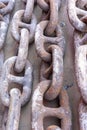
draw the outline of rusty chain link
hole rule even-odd
[[[48,1],[41,0],[37,0],[37,4],[39,5],[42,10],[42,17],[41,22],[37,25],[35,33],[35,43],[36,51],[38,55],[41,59],[42,63],[41,62],[40,78],[40,82],[37,86],[34,92],[32,100],[32,130],[39,130],[44,129],[43,122],[44,118],[47,117],[56,117],[61,120],[61,128],[60,126],[52,125],[47,128],[47,130],[52,130],[56,129],[61,130],[70,130],[71,128],[71,114],[69,106],[68,96],[67,95],[66,90],[64,90],[62,86],[63,84],[63,59],[65,48],[65,41],[64,37],[62,33],[62,30],[58,22],[58,16],[59,8],[61,4],[61,1],[54,0],[46,0]],[[49,101],[56,99],[58,96],[59,98],[60,105],[59,108],[53,108],[45,107],[43,104],[43,102],[44,98],[48,100]],[[43,15],[44,13],[44,17]]]
[[[77,82],[79,88],[81,93],[82,98],[79,104],[79,116],[80,130],[86,130],[87,128],[87,84],[86,86],[87,79],[86,75],[87,67],[87,44],[86,46],[87,42],[87,7],[86,9],[87,5],[87,1],[83,0],[84,1],[80,0],[68,0],[68,5],[67,10],[68,8],[68,13],[69,19],[71,23],[74,28],[74,38],[75,54],[75,67]]]

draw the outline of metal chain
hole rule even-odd
[[[28,56],[29,45],[34,39],[35,30],[37,22],[35,15],[33,13],[33,9],[30,13],[30,8],[33,8],[32,5],[30,5],[31,7],[27,6],[29,5],[29,0],[28,2],[27,0],[26,5],[24,10],[20,10],[15,13],[12,20],[12,35],[15,40],[18,45],[19,43],[19,47],[17,56],[14,56],[6,60],[2,68],[2,72],[0,82],[0,90],[1,100],[4,105],[4,106],[9,107],[8,117],[7,119],[6,128],[3,129],[10,130],[18,130],[20,117],[21,107],[22,106],[24,106],[29,100],[31,95],[32,85],[32,75],[33,69],[31,64],[28,60],[27,58]],[[13,0],[10,0],[9,3],[6,8],[0,11],[0,14],[6,14],[6,10],[8,14],[13,6],[12,4]],[[18,88],[14,88],[10,87],[10,83],[14,83],[19,84],[22,86],[21,90]],[[12,68],[16,73],[20,73],[22,72],[24,73],[24,77],[16,76],[14,74],[10,74],[12,73]],[[10,88],[10,92],[9,90]]]
[[[2,69],[4,61],[4,53],[3,49],[5,45],[6,35],[7,37],[8,25],[9,27],[11,13],[13,9],[15,4],[15,0],[11,0],[5,1],[7,0],[3,1],[5,0],[0,0],[0,79],[1,77]],[[4,126],[3,117],[4,119],[3,114],[4,112],[3,107],[0,107],[0,111],[2,112],[1,120],[0,121],[0,125],[1,129],[5,130],[4,129]],[[1,106],[2,106],[1,102],[0,105]],[[1,85],[1,81],[0,83]]]
[[[41,66],[40,75],[40,82],[37,86],[34,92],[32,100],[32,130],[43,130],[44,128],[43,123],[43,119],[46,117],[56,117],[61,120],[61,128],[60,126],[52,125],[47,128],[47,130],[52,130],[56,129],[61,130],[70,130],[71,128],[71,114],[69,106],[68,96],[66,90],[62,88],[63,82],[63,59],[65,48],[65,40],[62,33],[62,30],[58,22],[58,15],[59,9],[61,2],[60,0],[45,0],[47,1],[41,0],[37,0],[37,4],[39,5],[42,10],[42,15],[45,14],[42,17],[41,22],[37,25],[35,33],[35,43],[36,51],[42,62]],[[53,100],[58,97],[59,97],[59,100],[60,104],[58,108],[53,108],[45,107],[43,104],[43,100],[44,98],[48,100],[48,101]],[[44,45],[49,44],[46,46]]]
[[[78,86],[80,90],[82,98],[79,104],[79,116],[80,130],[86,130],[87,128],[87,84],[86,86],[87,78],[86,74],[87,66],[87,44],[86,46],[87,42],[87,10],[86,5],[87,7],[87,1],[83,0],[84,1],[80,0],[68,0],[68,14],[70,21],[74,28],[74,38],[75,54],[75,65],[76,75]],[[77,6],[78,4],[78,8]]]

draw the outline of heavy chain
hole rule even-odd
[[[18,130],[20,117],[21,106],[24,106],[29,100],[31,95],[32,83],[32,73],[33,69],[31,63],[28,61],[27,56],[28,58],[29,43],[33,43],[32,42],[34,38],[35,29],[37,21],[33,13],[29,14],[30,10],[30,7],[28,8],[29,1],[27,1],[25,5],[25,10],[21,10],[17,11],[13,17],[12,22],[12,35],[15,40],[18,45],[19,43],[19,47],[17,56],[14,56],[6,60],[2,68],[1,78],[0,83],[0,90],[1,100],[4,105],[4,106],[9,107],[8,115],[7,119],[6,128],[3,129],[10,130]],[[1,16],[3,14],[9,13],[12,9],[13,5],[12,3],[15,2],[12,0],[8,0],[9,3],[5,9],[1,9],[0,12]],[[15,83],[21,85],[21,90],[18,88],[14,88],[10,87],[10,83]],[[14,74],[10,74],[12,73],[12,70],[16,72],[16,74],[19,73],[23,72],[24,76],[15,76]],[[28,13],[28,17],[27,15]],[[10,88],[10,92],[9,90]]]
[[[61,128],[60,126],[52,125],[47,128],[47,130],[52,130],[56,129],[61,130],[70,130],[71,128],[71,113],[70,111],[68,98],[66,90],[62,87],[63,83],[63,59],[65,48],[65,40],[62,33],[62,30],[58,22],[58,14],[61,2],[60,0],[46,0],[48,1],[41,0],[37,0],[37,4],[41,7],[42,11],[42,18],[41,22],[37,25],[35,35],[35,41],[36,51],[38,55],[41,59],[42,60],[40,74],[40,82],[37,86],[34,92],[32,102],[32,130],[42,130],[44,129],[43,122],[44,118],[47,117],[56,117],[61,120]],[[44,98],[48,100],[49,101],[53,100],[58,97],[59,99],[60,104],[58,108],[50,108],[43,105],[43,102]]]
[[[86,72],[87,74],[87,44],[86,46],[87,40],[87,7],[86,9],[87,5],[87,1],[85,0],[81,1],[83,0],[68,0],[68,13],[70,21],[74,28],[75,28],[74,33],[74,38],[75,54],[75,65],[76,75],[78,86],[80,90],[82,98],[79,105],[79,118],[80,126],[80,130],[86,130],[87,128],[87,87],[86,83],[87,81],[87,77],[85,76],[87,76]]]

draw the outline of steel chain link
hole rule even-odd
[[[87,73],[86,75],[87,69],[87,44],[86,46],[87,42],[87,10],[86,5],[87,7],[87,1],[83,0],[84,1],[78,0],[79,1],[75,0],[68,0],[68,14],[70,21],[74,28],[74,39],[75,55],[75,67],[77,82],[79,88],[81,93],[82,98],[79,104],[79,116],[80,130],[86,130],[87,128],[87,84],[86,86],[87,78]]]

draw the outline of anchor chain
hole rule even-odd
[[[87,105],[87,84],[86,86],[87,78],[86,74],[87,72],[87,44],[86,46],[87,42],[87,10],[86,5],[87,7],[87,1],[83,0],[84,1],[80,0],[68,0],[68,5],[67,10],[68,8],[68,13],[69,19],[71,23],[74,28],[74,40],[75,56],[75,67],[77,82],[79,88],[81,93],[81,100],[79,104],[79,116],[80,130],[86,130],[87,128],[87,107],[86,109]]]
[[[69,107],[69,103],[68,96],[66,91],[63,87],[63,59],[65,48],[65,40],[63,35],[62,30],[58,22],[59,22],[58,17],[59,10],[61,3],[61,1],[55,0],[37,0],[37,3],[42,10],[42,14],[40,23],[37,25],[35,33],[35,45],[37,54],[41,59],[40,79],[40,81],[35,90],[33,95],[32,102],[32,130],[42,130],[44,129],[43,122],[44,118],[51,117],[56,117],[61,120],[61,126],[53,125],[53,124],[46,129],[48,130],[52,130],[56,129],[61,130],[70,130],[71,128],[71,112]],[[58,108],[52,108],[44,106],[43,102],[44,98],[50,102],[51,101],[57,98],[58,96],[59,100],[59,104]]]

